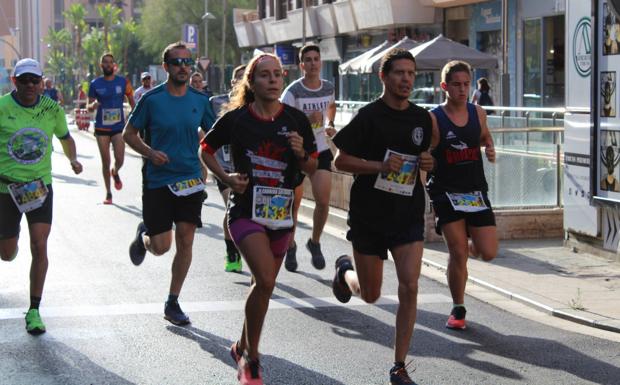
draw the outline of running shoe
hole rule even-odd
[[[33,335],[39,335],[45,333],[46,329],[44,324],[40,316],[38,309],[30,309],[26,314],[25,318],[26,324],[26,328],[27,332]]]
[[[320,243],[316,243],[309,239],[306,244],[306,247],[311,254],[311,263],[316,269],[321,270],[325,268],[325,259],[323,255],[321,250]]]
[[[347,255],[343,255],[338,257],[335,263],[335,273],[334,278],[332,282],[332,289],[333,293],[338,300],[342,303],[348,303],[353,293],[344,279],[344,273],[348,270],[354,270],[352,262],[351,257]]]
[[[465,307],[461,306],[455,306],[452,310],[446,324],[446,328],[458,330],[466,330],[466,321],[465,319],[466,311]]]
[[[288,249],[286,255],[284,263],[286,270],[291,271],[289,272],[294,272],[298,269],[298,264],[296,258],[297,244],[296,246],[296,242],[293,246]]]
[[[106,197],[103,202],[104,205],[111,205],[112,203],[112,194],[107,192]]]
[[[241,385],[264,385],[262,378],[262,369],[259,363],[259,360],[250,360],[245,353],[238,362],[238,379]]]
[[[146,249],[143,240],[143,234],[147,231],[146,227],[142,221],[138,225],[135,238],[130,245],[129,251],[130,259],[134,265],[139,266],[143,261],[145,257],[146,253]]]
[[[123,184],[117,172],[113,169],[112,170],[111,168],[110,173],[114,181],[114,186],[116,190],[121,190],[123,186]]]
[[[238,345],[239,341],[235,341],[231,346],[230,350],[230,354],[236,365],[237,364],[238,364],[240,359],[242,358],[242,353],[240,353],[238,349]]]
[[[182,310],[179,305],[178,301],[170,302],[166,301],[165,305],[164,314],[164,318],[175,325],[180,326],[186,325],[190,323],[190,319]]]
[[[390,371],[390,385],[415,385],[415,383],[410,377],[407,371],[406,366],[396,364]]]
[[[236,272],[238,273],[242,271],[242,262],[241,257],[238,251],[236,249],[234,252],[230,252],[226,255],[225,270],[227,272]]]

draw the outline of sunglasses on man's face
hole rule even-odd
[[[192,58],[171,58],[166,61],[167,64],[177,66],[185,65],[186,66],[192,66],[196,63],[195,62]]]
[[[21,76],[17,77],[17,81],[23,85],[27,85],[29,83],[33,83],[31,84],[35,85],[39,84],[42,80],[42,78],[43,77],[21,75],[23,76]]]

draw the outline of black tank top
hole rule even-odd
[[[483,168],[480,146],[481,129],[475,104],[467,103],[468,120],[465,126],[457,126],[449,118],[441,106],[436,107],[432,111],[436,117],[439,128],[440,139],[438,145],[431,153],[437,161],[437,166],[428,182],[429,193],[433,195],[448,192],[467,192],[478,191],[487,192],[488,187]]]

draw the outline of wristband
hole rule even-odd
[[[335,128],[335,125],[333,120],[331,120],[328,122],[328,126],[334,128]]]

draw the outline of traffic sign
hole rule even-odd
[[[197,25],[191,24],[183,24],[183,40],[186,44],[189,50],[195,52],[198,46],[199,40],[199,30]]]

